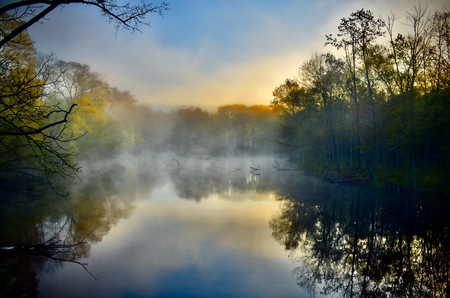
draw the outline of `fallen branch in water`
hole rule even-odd
[[[56,235],[48,240],[38,244],[32,245],[20,245],[9,247],[0,247],[0,250],[7,251],[22,253],[38,257],[45,257],[56,261],[74,263],[79,265],[96,280],[98,279],[87,269],[87,263],[83,263],[76,260],[77,254],[75,249],[80,246],[87,244],[86,238],[94,231],[94,229],[86,235],[81,241],[75,243],[69,244],[61,243],[61,240],[56,240]],[[71,257],[65,258],[59,256],[70,253]]]

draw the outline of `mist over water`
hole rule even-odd
[[[93,192],[103,196],[119,196],[123,194],[135,193],[137,197],[149,195],[156,189],[164,187],[168,184],[175,189],[180,198],[199,201],[208,196],[256,189],[269,190],[274,187],[280,175],[272,175],[280,172],[274,167],[281,162],[272,156],[248,156],[238,157],[224,156],[212,157],[208,156],[192,157],[183,157],[173,153],[157,153],[150,151],[145,151],[134,154],[124,152],[116,158],[82,165],[83,170],[78,181],[73,187],[73,193]]]
[[[71,187],[71,199],[28,212],[25,217],[4,216],[13,213],[2,210],[2,226],[16,226],[1,235],[3,243],[40,243],[54,237],[68,243],[87,242],[74,248],[76,260],[86,265],[86,271],[80,264],[33,257],[22,258],[16,270],[33,267],[33,278],[28,287],[37,291],[44,297],[80,297],[84,296],[107,297],[174,297],[183,296],[200,297],[223,296],[265,297],[296,296],[301,297],[356,294],[378,288],[379,293],[388,291],[398,278],[404,278],[404,282],[397,285],[399,293],[421,294],[430,292],[443,293],[441,281],[445,271],[434,272],[429,283],[423,284],[429,263],[448,262],[448,237],[445,232],[450,223],[442,215],[450,206],[414,194],[404,195],[366,188],[326,183],[320,179],[294,171],[285,171],[292,167],[272,155],[222,156],[184,156],[171,152],[155,152],[150,150],[123,151],[112,158],[84,163],[79,178]],[[431,255],[415,248],[430,244],[440,253]],[[408,293],[410,285],[421,285],[418,289]],[[409,260],[423,253],[421,262]],[[405,278],[403,270],[409,270],[414,273]],[[393,272],[382,268],[400,268]],[[408,262],[413,262],[409,268],[403,268]],[[385,284],[379,282],[380,278],[389,281]],[[72,253],[65,253],[69,260]],[[358,260],[352,268],[352,260]]]
[[[52,243],[56,245],[68,244],[69,248],[58,251],[54,258],[19,253],[8,250],[1,251],[0,260],[8,270],[4,275],[8,291],[14,292],[16,284],[21,286],[17,292],[46,297],[181,297],[239,296],[244,297],[318,297],[389,293],[413,296],[444,294],[445,267],[434,265],[448,262],[450,242],[446,230],[450,225],[445,214],[450,207],[433,197],[410,193],[399,193],[340,184],[325,183],[322,179],[304,174],[275,153],[274,144],[270,144],[274,130],[271,117],[259,119],[257,125],[246,117],[242,119],[232,114],[249,108],[238,106],[215,115],[193,108],[182,109],[170,115],[143,109],[134,119],[134,134],[122,132],[123,139],[115,137],[97,140],[95,133],[79,144],[79,164],[82,169],[77,178],[64,185],[70,197],[59,200],[41,200],[36,208],[27,208],[11,205],[0,210],[1,241],[3,247]],[[255,129],[268,119],[272,128],[264,131]],[[430,265],[444,269],[432,273],[426,270]],[[423,252],[418,248],[429,245],[434,248]],[[148,124],[144,120],[145,116],[151,116]],[[157,119],[165,121],[156,126]]]
[[[106,202],[103,207],[110,210],[104,214],[118,214],[120,218],[113,219],[114,225],[91,247],[90,256],[86,261],[98,281],[73,266],[65,266],[56,273],[42,273],[40,280],[39,290],[51,296],[58,296],[63,293],[69,297],[78,297],[86,293],[102,297],[120,297],[131,295],[151,297],[184,295],[199,297],[207,297],[211,295],[232,295],[270,297],[287,294],[293,295],[299,291],[291,274],[293,268],[286,270],[282,268],[292,267],[283,249],[271,238],[268,223],[278,204],[272,192],[268,190],[273,161],[272,157],[189,157],[185,158],[166,153],[158,154],[146,152],[136,155],[125,153],[114,160],[86,165],[80,178],[80,183],[74,187],[73,192],[86,194],[91,191],[97,199]],[[72,275],[76,276],[77,286],[67,292],[68,280],[73,281]],[[128,212],[117,213],[116,209],[132,209]],[[276,284],[268,284],[274,280],[278,280]]]

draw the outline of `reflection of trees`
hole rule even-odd
[[[1,205],[0,212],[0,297],[15,297],[23,295],[34,296],[38,281],[40,271],[52,272],[58,270],[67,261],[84,265],[81,260],[89,257],[91,244],[100,241],[120,219],[128,217],[133,209],[133,203],[139,194],[150,191],[158,181],[155,177],[132,171],[133,175],[123,166],[114,164],[107,168],[97,169],[89,175],[88,170],[81,179],[70,200],[59,200],[43,203],[41,207],[27,208],[15,204],[9,205]],[[140,188],[135,181],[140,181]]]
[[[226,194],[230,195],[244,191],[252,190],[263,191],[263,190],[272,191],[272,187],[278,183],[274,182],[282,178],[280,175],[273,175],[273,162],[272,158],[263,157],[259,158],[214,158],[206,160],[194,159],[179,160],[179,170],[172,174],[171,179],[180,198],[190,199],[198,201],[212,194]]]
[[[284,202],[280,214],[270,222],[274,238],[289,250],[293,259],[301,265],[295,270],[299,286],[313,294],[319,291],[326,295],[337,294],[341,296],[373,296],[440,297],[449,295],[450,254],[448,209],[449,206],[436,203],[430,198],[423,200],[416,195],[408,197],[398,197],[371,190],[339,186],[318,188],[308,193],[300,193],[301,187],[287,185],[277,196]]]
[[[84,200],[83,208],[67,210],[62,206],[46,207],[44,211],[34,208],[25,213],[26,217],[17,217],[1,218],[2,231],[0,239],[0,270],[1,288],[6,289],[5,296],[12,295],[26,294],[31,295],[33,288],[38,286],[38,276],[40,271],[56,271],[66,262],[76,263],[82,266],[89,272],[85,264],[79,260],[89,257],[90,251],[90,243],[100,241],[103,237],[118,220],[114,205],[106,200],[96,199],[98,200]],[[3,208],[2,213],[14,214],[10,208]],[[93,210],[97,208],[94,212],[86,212],[86,210]]]
[[[80,233],[76,230],[73,219],[54,206],[44,208],[33,208],[24,212],[18,208],[2,208],[0,219],[1,228],[0,245],[0,287],[3,291],[0,297],[17,296],[35,296],[34,292],[39,282],[38,277],[41,271],[54,271],[61,267],[64,262],[71,262],[79,264],[87,270],[86,265],[77,260],[89,256],[90,246],[85,240],[86,236],[80,237]]]

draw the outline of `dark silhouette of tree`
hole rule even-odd
[[[361,182],[398,190],[402,188],[437,191],[448,193],[450,157],[449,137],[444,131],[450,130],[450,116],[445,112],[448,102],[450,76],[448,71],[450,42],[448,31],[450,16],[448,6],[433,14],[428,14],[427,6],[419,5],[406,13],[405,20],[411,31],[394,35],[395,16],[388,17],[387,21],[376,19],[370,11],[361,9],[340,20],[337,36],[327,35],[326,45],[331,45],[343,53],[342,58],[336,58],[332,55],[315,55],[301,66],[298,78],[288,80],[274,90],[272,104],[280,114],[279,144],[280,152],[303,169],[339,181]],[[379,38],[386,35],[387,44],[380,43]]]
[[[95,7],[99,9],[101,13],[109,22],[114,24],[116,30],[123,29],[134,31],[139,31],[139,25],[150,25],[146,19],[146,15],[154,13],[161,15],[168,9],[168,3],[163,3],[159,4],[147,3],[143,1],[139,4],[133,4],[127,3],[121,4],[113,0],[95,0],[91,1],[85,0],[26,0],[24,1],[16,1],[0,6],[0,14],[3,18],[2,22],[7,22],[16,21],[16,26],[7,30],[1,30],[0,48],[34,24],[43,20],[47,14],[59,7],[72,4],[80,4]]]
[[[362,137],[360,107],[362,99],[358,91],[361,85],[360,81],[365,81],[366,86],[366,91],[364,95],[370,103],[372,107],[371,111],[372,117],[372,129],[376,132],[376,119],[374,103],[374,92],[372,79],[370,75],[371,65],[369,57],[371,48],[378,37],[383,36],[384,21],[380,19],[375,19],[371,11],[362,9],[350,14],[350,18],[342,18],[341,22],[338,27],[339,32],[335,38],[332,34],[326,36],[328,44],[332,45],[338,49],[344,49],[346,65],[351,75],[351,91],[352,105],[355,110],[354,117],[354,126],[356,139],[355,146],[352,141],[351,153],[358,157],[358,167],[364,166],[369,176],[371,176],[371,171],[368,162]],[[364,80],[358,78],[359,67],[364,74]],[[353,156],[351,156],[351,166],[353,166]],[[373,137],[377,134],[373,132]]]

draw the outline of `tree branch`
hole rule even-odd
[[[53,111],[56,112],[64,112],[65,114],[63,119],[46,125],[34,130],[27,131],[7,132],[1,132],[0,130],[0,135],[9,136],[31,135],[40,133],[46,129],[47,129],[51,127],[59,125],[67,122],[67,118],[69,114],[70,114],[72,110],[78,104],[72,104],[68,111],[61,110],[59,111]]]
[[[9,33],[5,34],[0,41],[0,48],[17,36],[22,32],[46,16],[50,12],[59,6],[70,4],[83,4],[97,7],[101,10],[102,14],[108,18],[110,22],[115,21],[117,30],[121,27],[139,31],[138,24],[149,25],[149,23],[145,23],[143,19],[147,14],[154,13],[162,15],[165,10],[168,10],[168,4],[164,2],[158,5],[142,2],[141,5],[131,5],[127,3],[124,5],[118,5],[114,0],[55,0],[51,1],[41,0],[26,0],[24,1],[17,1],[0,7],[0,16],[5,17],[2,21],[8,21],[14,19],[2,16],[10,11],[22,8],[30,8],[34,5],[49,5],[43,10],[37,14],[31,13],[27,14],[33,16],[32,18],[24,22]]]
[[[5,35],[0,41],[0,48],[24,31],[37,22],[54,9],[60,5],[60,3],[56,3],[49,6],[29,20],[29,21],[23,23],[8,34]]]
[[[7,4],[4,5],[0,7],[0,15],[8,12],[9,11],[23,7],[28,6],[39,4],[46,4],[50,5],[56,2],[54,1],[34,0],[21,0],[23,1],[18,1]]]
[[[80,265],[82,268],[96,280],[98,279],[87,269],[87,263],[82,263],[76,260],[78,256],[74,248],[87,244],[86,238],[96,229],[94,227],[80,242],[66,244],[66,243],[59,244],[60,242],[55,236],[42,243],[37,244],[33,245],[21,245],[10,247],[0,247],[0,251],[13,251],[17,252],[24,253],[34,256],[41,256],[46,257],[55,261],[62,262],[68,262]],[[65,257],[63,255],[69,253],[73,256],[71,258]],[[62,255],[61,257],[57,255]]]

